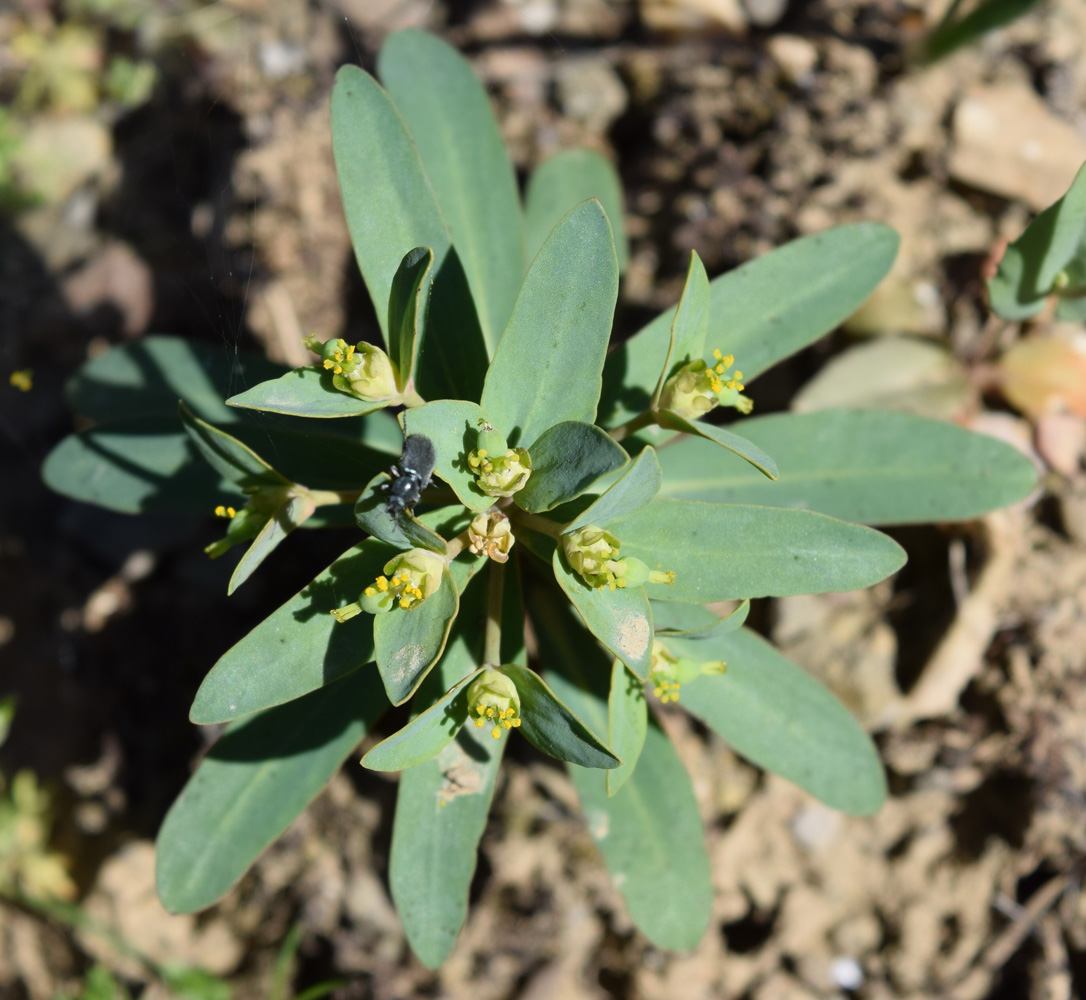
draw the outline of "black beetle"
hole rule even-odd
[[[390,483],[383,484],[382,488],[388,493],[387,510],[390,516],[396,517],[404,510],[411,512],[419,501],[421,493],[430,483],[435,463],[435,450],[430,438],[416,433],[405,438],[399,466],[393,465],[390,471],[393,477]]]

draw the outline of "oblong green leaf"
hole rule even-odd
[[[430,276],[434,260],[433,250],[428,247],[418,247],[409,251],[402,260],[393,279],[388,306],[389,355],[396,372],[398,387],[402,390],[412,380],[420,321],[425,311],[423,297],[429,290]]]
[[[374,770],[385,771],[399,771],[414,767],[436,756],[452,741],[468,717],[467,692],[470,683],[482,670],[482,667],[446,691],[445,695],[399,730],[372,748],[362,758],[362,765]]]
[[[479,315],[483,336],[492,354],[512,309],[525,268],[523,225],[515,175],[492,112],[488,96],[466,60],[452,47],[433,35],[411,29],[390,34],[379,52],[378,74],[410,130],[452,240],[458,251]]]
[[[606,778],[600,771],[567,765],[583,806],[588,827],[636,924],[656,945],[675,950],[691,949],[705,933],[711,914],[711,881],[701,822],[689,778],[664,732],[651,718],[637,768],[617,793],[608,797]],[[542,656],[555,667],[546,674],[555,693],[598,733],[607,730],[609,685],[606,661],[586,645],[584,631],[548,597],[535,593],[529,605],[540,620],[539,634]]]
[[[531,264],[487,374],[480,404],[513,445],[530,448],[543,431],[561,421],[593,423],[600,393],[602,371],[618,289],[618,271],[609,223],[598,201],[590,200],[572,209],[556,227]]]
[[[190,711],[190,720],[203,725],[225,722],[298,698],[348,673],[373,658],[372,617],[364,614],[338,624],[329,612],[358,599],[364,588],[372,583],[396,550],[375,540],[367,540],[351,548],[232,647],[216,663],[199,688]]]
[[[262,382],[243,392],[231,397],[226,401],[228,406],[312,418],[330,419],[362,416],[384,407],[388,403],[364,401],[333,386],[331,373],[314,365],[295,369],[275,379]]]
[[[619,767],[608,770],[606,780],[607,795],[614,795],[632,775],[644,745],[648,722],[647,705],[644,690],[644,681],[636,676],[619,659],[613,662],[608,704],[608,741],[613,752],[620,756],[623,762]]]
[[[747,439],[724,428],[694,420],[689,420],[672,411],[662,410],[656,415],[660,426],[674,430],[682,431],[710,441],[729,450],[758,470],[764,476],[773,481],[779,478],[778,468],[773,458],[763,450]]]
[[[331,112],[333,152],[347,223],[357,261],[371,297],[387,346],[389,342],[388,307],[393,281],[405,253],[416,247],[432,247],[439,268],[451,241],[415,146],[402,118],[384,90],[362,69],[350,65],[339,68],[332,93]]]
[[[594,197],[601,203],[611,225],[619,269],[625,271],[629,255],[623,208],[623,194],[621,180],[611,163],[596,151],[585,149],[570,149],[558,153],[546,160],[531,173],[526,190],[525,224],[528,259],[533,259],[554,228],[571,208]]]
[[[241,487],[277,486],[288,485],[289,481],[245,444],[226,432],[196,417],[182,401],[179,410],[182,425],[201,454],[218,474]]]
[[[648,598],[643,587],[631,587],[601,590],[588,586],[566,563],[562,550],[558,547],[553,554],[552,563],[556,580],[592,634],[643,679],[647,678],[651,660],[653,627],[651,610]]]
[[[401,704],[411,697],[441,655],[459,606],[459,591],[450,570],[445,569],[438,589],[418,605],[406,611],[396,608],[386,613],[374,616],[373,633],[375,657],[388,699],[395,705]]]
[[[1034,218],[1019,237],[1005,249],[996,274],[987,281],[990,307],[1003,319],[1020,320],[1035,316],[1043,309],[1057,276],[1072,260],[1086,236],[1086,164],[1078,172],[1066,194]]]
[[[361,670],[301,699],[233,724],[208,752],[165,818],[156,843],[156,886],[163,905],[172,912],[193,912],[211,905],[227,891],[248,867],[292,822],[332,776],[387,706],[376,671]]]
[[[420,434],[429,438],[434,446],[436,459],[434,473],[451,487],[461,503],[473,510],[485,510],[494,503],[494,499],[482,493],[476,485],[476,480],[467,463],[467,455],[475,449],[481,422],[487,422],[487,416],[477,404],[465,400],[443,399],[406,410],[402,415],[405,436]]]
[[[623,762],[560,700],[540,676],[528,668],[514,664],[503,664],[500,669],[513,680],[521,701],[521,725],[518,730],[540,751],[558,759],[595,769],[611,769]]]
[[[393,481],[388,474],[382,473],[367,484],[354,508],[356,522],[362,530],[388,544],[401,549],[414,548],[424,548],[444,555],[447,550],[445,539],[404,510],[398,515],[391,515],[388,510],[389,493],[381,487]],[[458,508],[447,507],[441,509],[447,515],[453,514]]]
[[[541,512],[578,497],[602,476],[624,465],[628,460],[626,453],[607,433],[591,424],[569,421],[554,425],[542,433],[531,448],[532,474],[525,487],[514,495],[515,504],[530,512]]]
[[[216,504],[239,495],[236,486],[224,480],[201,459],[174,415],[168,418],[152,417],[106,423],[64,438],[50,451],[41,469],[44,482],[54,491],[71,498],[125,513],[209,513]]]
[[[506,739],[492,739],[489,729],[466,725],[437,756],[404,772],[399,783],[389,866],[390,889],[412,950],[431,969],[441,964],[451,950],[467,913],[469,888],[476,865],[478,842],[483,832]],[[426,680],[415,701],[427,704],[433,691],[442,692],[473,672],[482,662],[485,588],[477,584],[465,590],[460,612],[441,662]],[[504,573],[502,655],[515,658],[523,653],[517,633],[523,636],[523,611],[515,574]]]
[[[711,295],[709,281],[703,264],[695,251],[691,251],[686,280],[671,323],[669,346],[653,398],[653,405],[657,406],[664,383],[677,369],[690,362],[704,359],[706,338],[710,319],[710,303]]]
[[[905,553],[896,542],[875,530],[806,511],[739,505],[716,505],[657,497],[650,505],[609,526],[620,540],[622,556],[641,558],[650,568],[677,573],[672,585],[647,583],[644,587],[653,600],[701,602],[849,590],[866,587],[885,578],[905,564]]]
[[[802,508],[861,523],[892,524],[968,519],[1023,499],[1036,485],[1036,472],[1029,459],[1004,442],[947,423],[898,412],[871,410],[825,410],[806,414],[776,414],[744,421],[743,430],[752,441],[778,457],[782,471],[778,483],[769,483],[749,467],[715,451],[713,446],[696,439],[681,440],[658,453],[665,474],[661,494],[691,500]]]
[[[590,525],[605,527],[649,504],[660,490],[662,474],[655,450],[648,446],[640,452],[620,478],[570,522],[565,528],[566,532]]]
[[[452,247],[445,223],[407,127],[384,90],[364,71],[351,65],[338,70],[332,96],[332,129],[333,151],[348,227],[357,260],[388,345],[388,306],[394,277],[405,254],[417,247],[430,247],[434,254],[431,297],[426,310],[416,369],[416,384],[423,395],[478,398],[487,361],[487,351],[460,257]]]
[[[669,638],[668,645],[676,655],[702,657],[706,648],[728,664],[724,675],[704,676],[682,687],[680,704],[722,736],[739,753],[754,763],[795,783],[831,807],[855,815],[871,815],[880,808],[886,797],[885,775],[874,744],[837,698],[757,635],[744,629],[703,642]]]
[[[277,509],[252,541],[237,564],[228,583],[227,592],[228,596],[243,584],[290,532],[304,523],[315,512],[315,505],[311,496],[292,496]]]
[[[976,41],[985,33],[1009,23],[1024,14],[1040,0],[980,0],[965,16],[955,16],[956,4],[949,7],[943,19],[924,43],[923,56],[925,62],[933,62],[944,57],[961,46]]]
[[[283,367],[255,354],[236,354],[219,344],[198,343],[174,336],[148,335],[132,343],[115,346],[84,363],[66,385],[66,394],[74,410],[98,421],[128,420],[137,417],[176,417],[178,399],[183,400],[197,416],[210,422],[224,422],[235,418],[223,402],[231,394],[283,374]]]
[[[452,949],[467,913],[469,889],[476,865],[477,850],[486,822],[506,739],[492,740],[488,730],[466,725],[436,757],[404,772],[400,779],[393,830],[390,863],[390,889],[413,952],[430,969],[440,966]]]
[[[896,255],[899,239],[893,230],[880,224],[862,223],[838,227],[793,241],[712,280],[708,344],[734,356],[748,383],[774,364],[827,333],[857,309],[887,273]],[[645,410],[667,355],[675,309],[662,314],[609,355],[604,371],[604,388],[597,422],[612,427]]]

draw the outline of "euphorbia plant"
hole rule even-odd
[[[883,225],[850,225],[796,241],[711,282],[694,254],[678,306],[607,353],[625,249],[617,180],[604,159],[582,151],[557,155],[532,174],[523,207],[484,91],[456,52],[432,37],[411,31],[391,35],[379,57],[382,86],[355,66],[340,70],[331,101],[334,151],[352,242],[380,322],[381,346],[307,337],[313,364],[260,381],[257,361],[244,374],[252,387],[221,402],[233,373],[176,339],[149,338],[90,361],[72,383],[73,403],[99,424],[60,443],[45,470],[56,489],[120,509],[222,509],[230,524],[209,554],[249,542],[230,583],[236,588],[295,527],[356,523],[364,537],[220,658],[198,691],[190,716],[200,724],[229,723],[169,813],[158,840],[158,891],[170,910],[197,911],[219,898],[315,795],[391,705],[410,704],[411,720],[369,748],[363,766],[401,771],[390,861],[390,885],[413,949],[430,966],[446,958],[464,918],[476,854],[504,748],[520,738],[567,764],[602,853],[636,922],[653,942],[679,949],[695,945],[710,920],[709,866],[692,789],[651,703],[677,703],[724,737],[738,752],[846,813],[873,813],[886,795],[875,747],[837,699],[743,625],[751,598],[863,588],[900,568],[904,551],[867,524],[967,518],[1023,497],[1035,479],[1030,464],[1007,446],[949,425],[896,413],[836,411],[749,417],[758,395],[745,383],[838,324],[862,302],[890,267],[898,238]]]

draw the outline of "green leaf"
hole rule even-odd
[[[367,540],[350,549],[231,648],[218,661],[199,687],[189,715],[194,723],[206,725],[225,722],[298,698],[348,673],[373,658],[372,616],[361,615],[338,624],[329,612],[358,599],[364,588],[374,582],[396,550],[375,540]]]
[[[387,406],[387,402],[367,402],[334,387],[331,373],[314,365],[295,369],[275,379],[263,382],[227,400],[227,406],[303,417],[328,419],[362,416]]]
[[[905,564],[905,553],[894,541],[874,530],[807,511],[736,505],[719,505],[657,497],[650,505],[609,526],[621,542],[621,556],[640,558],[652,569],[677,572],[673,585],[648,583],[645,589],[653,600],[700,602],[840,591],[863,588],[885,578]]]
[[[481,405],[512,445],[530,448],[545,430],[564,420],[593,423],[600,394],[601,372],[610,333],[618,286],[618,272],[610,228],[599,202],[592,200],[578,205],[562,219],[532,262],[486,376]]]
[[[391,891],[413,952],[431,969],[441,964],[450,952],[467,913],[468,892],[476,864],[478,843],[484,828],[506,739],[493,740],[488,730],[467,726],[435,757],[401,774],[392,837],[389,878]],[[478,625],[485,613],[486,588],[477,583],[464,591],[461,608],[442,661],[423,684],[415,701],[426,705],[437,694],[471,674],[483,659],[483,629]],[[516,641],[517,630],[508,626],[515,621],[523,636],[523,609],[515,574],[506,573],[502,617],[511,616],[502,629],[502,658],[522,656],[522,643]]]
[[[523,226],[515,175],[492,112],[489,99],[466,60],[443,40],[420,31],[404,30],[389,35],[378,56],[378,74],[410,130],[452,240],[458,250],[474,300],[478,304],[483,335],[491,354],[513,306],[525,268]]]
[[[451,240],[406,124],[384,90],[361,68],[347,65],[337,71],[331,106],[333,153],[348,226],[357,261],[375,307],[385,342],[389,344],[388,309],[394,278],[405,254],[415,247],[433,247],[436,271],[448,250]]]
[[[660,373],[653,399],[653,406],[657,405],[665,381],[686,363],[704,359],[706,338],[710,319],[710,284],[703,264],[696,252],[692,251],[684,287],[672,321],[667,355]]]
[[[488,730],[466,725],[436,757],[405,772],[400,780],[392,839],[390,867],[390,888],[412,949],[426,968],[439,967],[452,949],[467,912],[469,888],[476,864],[477,848],[486,823],[506,739],[492,740]]]
[[[944,18],[927,39],[924,48],[924,61],[931,63],[939,60],[958,48],[978,40],[983,34],[1009,23],[1024,14],[1039,2],[1039,0],[980,0],[973,10],[961,18],[953,16],[958,4],[952,4]]]
[[[460,501],[470,509],[477,511],[489,508],[495,501],[477,488],[475,478],[467,463],[467,455],[476,448],[477,435],[480,428],[479,421],[486,422],[487,416],[476,403],[453,399],[440,400],[406,410],[402,416],[405,436],[421,434],[429,438],[434,445],[436,456],[434,473],[451,487]]]
[[[623,762],[603,744],[569,707],[562,702],[538,674],[528,668],[514,664],[505,664],[499,669],[513,680],[521,701],[521,734],[540,751],[553,757],[585,767],[611,769]]]
[[[388,474],[382,473],[367,484],[354,508],[356,522],[362,530],[388,544],[400,549],[425,548],[443,555],[448,551],[445,539],[405,511],[395,517],[388,510],[388,493],[380,487],[393,481]],[[460,508],[448,507],[442,509],[447,516]]]
[[[619,767],[609,770],[606,779],[607,794],[612,797],[632,775],[644,745],[648,721],[647,707],[644,689],[644,681],[636,676],[619,660],[615,660],[612,666],[611,683],[608,702],[608,741],[613,751],[620,756],[623,762]]]
[[[622,183],[611,163],[597,152],[585,149],[572,149],[560,152],[546,160],[532,173],[527,186],[525,227],[529,260],[534,257],[554,228],[571,208],[594,197],[600,202],[611,224],[619,269],[625,271],[629,253],[624,221]]]
[[[764,451],[747,439],[724,428],[694,420],[689,420],[672,411],[660,410],[657,417],[660,426],[694,435],[724,447],[738,456],[755,468],[764,476],[773,481],[779,478],[778,468],[773,459]]]
[[[150,335],[130,344],[113,347],[83,364],[65,387],[72,409],[98,421],[107,422],[146,417],[176,418],[178,399],[183,400],[197,416],[212,422],[235,419],[222,400],[234,392],[282,374],[284,368],[258,355],[233,353],[220,345],[196,343],[174,336]]]
[[[553,554],[552,563],[556,580],[592,634],[643,679],[647,677],[651,660],[653,630],[651,608],[643,586],[601,590],[588,586],[578,574],[568,567],[560,546]]]
[[[712,280],[708,343],[734,356],[748,383],[763,371],[836,327],[862,303],[890,269],[900,240],[894,230],[879,224],[865,223],[843,226],[793,241]],[[669,349],[674,309],[662,314],[609,355],[604,371],[604,388],[597,422],[609,427],[622,423],[646,409]]]
[[[1019,237],[1007,247],[996,274],[987,281],[990,306],[997,315],[1009,320],[1023,320],[1041,312],[1058,276],[1075,257],[1086,237],[1086,164],[1078,172],[1067,192],[1053,204],[1036,216]]]
[[[713,638],[739,629],[746,621],[750,608],[750,600],[744,600],[729,614],[723,617],[700,605],[652,601],[655,637],[663,639],[673,636],[696,640]]]
[[[679,441],[658,453],[665,474],[662,494],[683,499],[802,508],[861,523],[888,524],[958,520],[972,518],[1023,499],[1036,485],[1036,473],[1029,459],[1004,442],[943,422],[897,412],[873,410],[827,410],[806,414],[776,414],[744,421],[744,432],[756,444],[779,457],[781,479],[772,485],[757,473],[696,438]]]
[[[387,705],[375,670],[360,670],[301,699],[231,725],[209,751],[165,818],[156,843],[156,878],[159,898],[170,912],[194,912],[217,901],[264,850],[289,826],[341,765]]]
[[[441,655],[459,606],[458,588],[450,571],[446,569],[437,590],[418,605],[406,611],[399,608],[374,616],[373,634],[377,666],[383,680],[388,698],[394,705],[400,705],[410,698]]]
[[[253,540],[235,567],[228,584],[227,591],[228,596],[241,586],[291,531],[303,524],[315,511],[315,505],[311,496],[292,496],[277,509]]]
[[[47,456],[42,469],[43,480],[54,491],[71,498],[125,513],[209,513],[225,495],[236,496],[235,487],[223,481],[197,454],[187,434],[180,428],[175,414],[168,418],[148,417],[103,424],[62,439]]]
[[[614,882],[625,899],[633,921],[655,945],[674,950],[692,949],[705,932],[711,914],[711,879],[699,814],[688,776],[662,729],[650,718],[637,768],[615,795],[608,797],[606,776],[597,770],[568,766],[581,801],[588,828],[603,855]],[[556,667],[546,675],[555,693],[596,732],[605,732],[608,725],[608,671],[597,650],[590,649],[579,626],[549,599],[537,593],[529,604],[541,620],[537,631],[544,660]]]
[[[477,399],[487,361],[487,351],[461,262],[452,245],[416,148],[402,118],[384,91],[360,68],[345,65],[338,71],[332,97],[332,129],[333,151],[348,227],[356,256],[388,345],[388,310],[393,280],[405,254],[415,247],[433,248],[433,289],[426,312],[416,369],[416,385],[424,396],[460,396]]]
[[[728,741],[736,751],[754,763],[799,785],[828,806],[856,815],[871,815],[879,809],[887,796],[884,773],[874,744],[836,697],[758,636],[745,629],[700,642],[668,638],[668,646],[676,655],[705,658],[707,648],[713,657],[723,658],[728,666],[724,675],[702,677],[682,687],[680,704]]]
[[[388,307],[389,355],[397,374],[397,385],[402,390],[411,380],[414,368],[416,347],[421,316],[425,313],[423,295],[428,290],[434,259],[433,250],[427,247],[418,247],[409,251],[402,260],[393,279]]]
[[[656,452],[652,447],[646,447],[640,452],[620,478],[597,499],[570,522],[565,529],[566,533],[590,525],[605,527],[649,504],[657,494],[661,486],[662,474]]]
[[[196,417],[183,402],[178,404],[181,422],[196,447],[204,458],[220,476],[243,488],[289,485],[289,481],[277,472],[250,448],[236,438]]]
[[[362,766],[381,771],[399,771],[414,767],[436,756],[454,739],[468,717],[467,691],[470,683],[483,669],[479,669],[451,688],[437,701],[422,713],[414,717],[407,725],[372,748],[362,759]]]
[[[542,433],[531,448],[532,474],[525,487],[514,495],[514,502],[523,509],[532,512],[545,511],[579,496],[602,476],[624,465],[628,461],[626,453],[607,433],[591,424],[568,421],[554,425]]]

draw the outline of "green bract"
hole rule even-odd
[[[521,738],[566,764],[632,918],[650,939],[670,949],[693,947],[709,924],[708,862],[691,784],[649,705],[677,701],[750,759],[848,813],[874,813],[886,792],[874,745],[835,698],[743,625],[749,598],[844,590],[875,584],[902,567],[904,551],[868,524],[964,518],[1022,499],[1035,483],[1031,464],[1008,446],[944,424],[902,414],[840,411],[747,417],[758,398],[744,383],[836,326],[862,303],[892,264],[898,239],[887,227],[862,223],[803,238],[711,282],[694,254],[679,304],[608,354],[624,247],[617,176],[601,157],[581,151],[559,154],[532,175],[523,206],[484,91],[464,59],[436,38],[411,30],[391,35],[378,62],[385,88],[356,66],[340,70],[332,97],[333,147],[351,239],[380,324],[383,346],[306,339],[318,360],[290,373],[253,359],[241,370],[178,339],[151,337],[90,360],[69,387],[73,403],[93,424],[59,444],[45,464],[45,478],[59,492],[124,511],[218,512],[231,520],[212,553],[247,544],[230,587],[238,586],[294,528],[354,525],[358,542],[221,657],[199,689],[190,714],[198,724],[230,723],[167,816],[158,840],[158,891],[168,909],[192,912],[216,901],[321,788],[390,705],[410,704],[411,720],[369,750],[364,766],[401,771],[389,879],[413,949],[431,967],[444,961],[464,919],[476,854],[504,748]],[[1081,234],[1063,236],[1038,286],[1058,281]],[[724,599],[744,602],[725,619],[704,606]],[[538,644],[526,650],[526,620]]]

